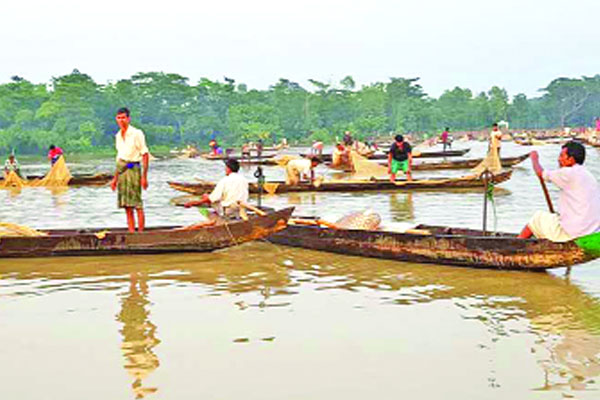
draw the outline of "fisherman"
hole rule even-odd
[[[535,173],[540,177],[555,184],[560,189],[559,202],[559,214],[542,211],[537,211],[519,235],[519,238],[529,238],[533,236],[542,239],[548,239],[555,242],[564,242],[589,234],[600,231],[600,186],[588,169],[583,166],[585,159],[585,148],[581,143],[570,141],[563,145],[558,160],[560,169],[552,171],[544,170],[539,162],[539,156],[537,151],[531,151],[530,156]]]
[[[246,142],[242,145],[241,150],[241,155],[242,159],[246,158],[249,159],[251,158],[250,145],[250,143]]]
[[[449,127],[446,127],[442,133],[440,137],[441,141],[443,145],[443,151],[445,152],[447,147],[451,148],[451,143],[449,140]]]
[[[498,123],[494,123],[492,126],[492,131],[490,132],[489,145],[489,149],[492,150],[497,150],[498,157],[499,155],[500,157],[500,153],[501,143],[502,133],[499,129]]]
[[[118,206],[125,209],[127,220],[128,229],[131,233],[135,232],[135,223],[134,208],[137,212],[138,224],[138,231],[142,232],[145,227],[145,217],[142,198],[142,187],[145,191],[148,187],[147,177],[149,162],[149,151],[146,145],[144,133],[140,130],[130,125],[130,112],[128,108],[119,108],[116,114],[116,121],[120,129],[116,134],[117,166],[114,178],[111,183],[111,187],[114,192],[118,187]]]
[[[211,148],[211,155],[222,155],[223,151],[221,147],[218,144],[216,140],[217,139],[211,139],[209,143],[209,147]]]
[[[353,139],[350,131],[345,131],[344,134],[343,138],[343,142],[345,146],[351,146],[353,142]]]
[[[238,173],[240,166],[238,161],[234,159],[227,159],[225,162],[225,172],[226,176],[219,181],[216,186],[210,194],[203,194],[201,200],[195,201],[191,201],[184,204],[186,208],[202,205],[212,205],[220,216],[231,216],[234,212],[239,210],[240,203],[247,203],[249,196],[249,184],[247,179],[242,175]]]
[[[48,154],[48,158],[50,161],[52,166],[57,162],[60,157],[64,155],[64,154],[63,150],[59,147],[54,145],[50,145]]]
[[[332,154],[332,159],[331,166],[334,167],[347,166],[351,166],[350,153],[350,149],[345,147],[342,143],[337,143]]]
[[[298,159],[291,160],[287,163],[286,168],[286,184],[291,185],[298,185],[303,178],[307,180],[313,185],[315,177],[314,172],[314,168],[322,162],[316,155],[315,157]]]
[[[395,182],[396,175],[400,169],[406,174],[408,181],[412,181],[411,171],[412,167],[412,148],[410,144],[404,140],[403,135],[396,135],[395,140],[392,144],[388,154],[388,172],[390,175],[390,181]]]
[[[322,141],[319,141],[315,140],[312,145],[311,148],[311,154],[321,156],[322,154],[324,145]]]
[[[255,147],[256,151],[256,157],[259,158],[261,157],[263,151],[263,147],[264,147],[262,139],[258,139],[257,143]]]
[[[4,172],[6,177],[10,172],[15,172],[19,177],[23,178],[20,172],[20,166],[18,162],[15,157],[14,152],[9,155],[9,156],[4,165]]]

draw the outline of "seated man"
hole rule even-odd
[[[50,160],[52,167],[61,156],[63,156],[63,151],[61,148],[54,145],[49,146],[48,159]]]
[[[314,168],[322,161],[317,157],[313,157],[311,158],[299,159],[295,159],[288,162],[286,166],[286,184],[293,185],[297,185],[303,178],[307,180],[313,185],[314,179]]]
[[[549,171],[544,170],[540,164],[537,151],[533,151],[530,155],[535,173],[546,180],[552,182],[561,189],[559,197],[559,215],[543,211],[537,211],[527,225],[520,234],[518,238],[529,238],[533,236],[550,240],[556,242],[565,242],[600,230],[600,188],[595,178],[583,165],[585,158],[585,148],[582,144],[573,141],[563,144],[558,160],[560,166],[559,170]]]
[[[200,205],[212,205],[215,210],[222,216],[233,216],[239,209],[238,202],[247,203],[249,196],[249,184],[246,178],[238,173],[240,167],[238,161],[234,159],[227,159],[225,162],[225,172],[226,176],[219,181],[210,195],[204,193],[200,201],[191,201],[184,204],[187,208]]]
[[[4,166],[4,170],[5,176],[9,174],[11,172],[15,172],[18,176],[22,178],[20,171],[20,167],[18,162],[16,159],[14,154],[11,154],[7,160],[6,161]]]

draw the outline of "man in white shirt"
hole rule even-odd
[[[558,161],[561,168],[553,171],[546,171],[541,167],[537,151],[531,152],[530,157],[536,174],[548,181],[552,182],[560,188],[559,207],[559,214],[540,211],[536,212],[528,224],[519,235],[520,238],[528,238],[532,236],[548,239],[555,242],[564,242],[589,234],[600,231],[600,187],[594,177],[583,165],[585,158],[585,147],[580,143],[572,141],[562,146],[561,152]]]
[[[501,146],[502,132],[499,128],[498,124],[494,123],[492,126],[492,130],[490,133],[490,143],[489,148],[490,146],[490,151],[497,151],[497,152],[499,156]]]
[[[238,161],[234,159],[227,159],[225,162],[225,170],[226,176],[219,181],[216,186],[210,194],[204,193],[200,201],[190,201],[185,204],[185,208],[207,204],[212,205],[219,214],[225,216],[232,215],[239,210],[239,203],[247,203],[249,196],[249,184],[247,179],[242,175],[238,173],[240,167]]]
[[[320,159],[316,157],[311,158],[295,159],[288,162],[286,166],[286,184],[291,185],[297,185],[301,181],[303,177],[309,180],[312,185],[314,178],[314,168],[320,163]]]
[[[149,153],[146,143],[144,133],[140,130],[130,125],[130,111],[126,108],[121,108],[117,111],[116,120],[120,130],[116,133],[117,165],[115,175],[111,183],[111,187],[113,191],[118,188],[118,204],[119,208],[125,208],[129,233],[135,232],[135,218],[133,210],[136,209],[138,220],[138,231],[142,232],[145,227],[145,218],[141,191],[148,188],[147,176],[149,161]]]

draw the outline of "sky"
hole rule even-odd
[[[222,81],[225,76],[256,89],[265,89],[283,77],[310,89],[309,79],[335,84],[349,74],[359,86],[387,80],[391,77],[418,78],[426,93],[435,97],[457,86],[470,89],[476,94],[495,85],[505,88],[511,97],[519,93],[534,97],[555,78],[600,75],[600,0],[498,0],[410,1],[268,0],[170,1],[130,0],[77,1],[69,0],[14,0],[0,7],[0,35],[1,39],[0,83],[8,82],[15,74],[36,83],[49,82],[52,77],[69,74],[75,67],[101,84],[127,78],[138,72],[162,71],[187,76],[193,85],[202,77]]]

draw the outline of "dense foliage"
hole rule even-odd
[[[265,139],[278,140],[284,137],[291,141],[307,142],[318,139],[330,142],[347,130],[360,137],[402,132],[438,133],[445,125],[454,130],[478,130],[490,126],[494,121],[508,120],[513,128],[540,128],[589,125],[600,113],[600,75],[578,79],[558,78],[542,89],[540,97],[530,99],[520,93],[511,100],[504,89],[494,86],[487,92],[475,94],[468,89],[458,87],[446,91],[437,99],[426,95],[417,79],[391,78],[389,82],[377,82],[358,89],[350,75],[335,85],[311,80],[311,91],[288,79],[281,79],[267,90],[251,90],[229,78],[216,82],[204,78],[194,85],[181,75],[153,72],[136,74],[130,78],[103,85],[97,83],[88,75],[75,70],[71,74],[54,78],[50,85],[35,84],[15,75],[9,83],[0,85],[0,152],[5,153],[13,149],[27,153],[39,153],[53,143],[71,151],[87,151],[113,145],[113,136],[117,129],[114,119],[115,109],[124,106],[131,108],[133,124],[145,130],[150,144],[174,146],[191,143],[206,143],[212,136],[229,146],[248,140]]]

